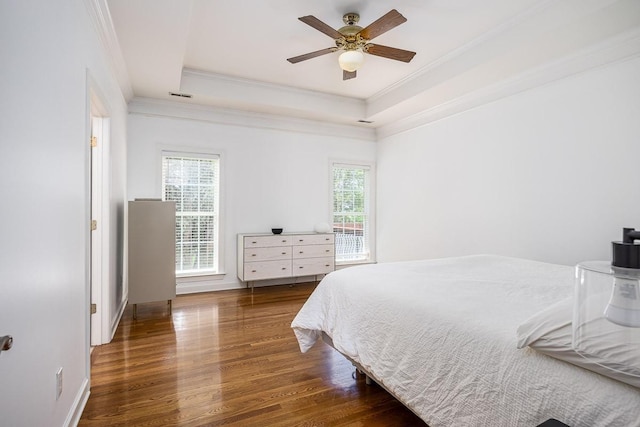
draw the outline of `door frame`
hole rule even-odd
[[[89,75],[88,82],[88,105],[89,137],[88,141],[89,151],[89,225],[93,219],[97,222],[97,229],[89,232],[88,277],[89,275],[88,339],[90,347],[107,343],[111,341],[110,289],[109,238],[110,234],[109,205],[109,161],[110,127],[109,111],[96,85]],[[96,313],[91,315],[90,304],[96,304]],[[97,143],[95,147],[90,146],[91,137],[95,137]]]

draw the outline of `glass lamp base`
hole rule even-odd
[[[640,377],[640,287],[640,270],[614,267],[607,261],[591,261],[578,264],[576,268],[576,278],[574,308],[572,327],[573,331],[573,348],[577,353],[602,367],[628,375]]]

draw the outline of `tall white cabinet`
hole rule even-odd
[[[292,277],[323,275],[335,270],[335,237],[333,233],[291,233],[275,235],[271,234],[239,234],[237,246],[238,250],[238,265],[237,269],[239,279],[247,284],[262,280]]]
[[[175,217],[176,207],[175,202],[168,202],[156,200],[137,200],[128,202],[128,302],[133,305],[134,318],[137,318],[137,304],[141,303],[167,300],[171,313],[171,300],[176,297],[175,256],[175,234],[176,226]]]

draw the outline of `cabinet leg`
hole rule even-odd
[[[133,319],[136,320],[137,320],[137,304],[133,304]]]
[[[169,313],[170,317],[172,314],[172,300],[168,300]]]

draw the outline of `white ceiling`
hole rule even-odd
[[[638,54],[640,50],[640,0],[399,0],[391,2],[355,0],[301,1],[297,0],[273,0],[252,2],[199,0],[106,0],[134,97],[168,100],[227,109],[386,129],[426,121],[467,108],[592,67]],[[417,52],[409,64],[368,55],[356,79],[343,81],[335,52],[292,65],[286,58],[333,46],[333,39],[296,19],[311,14],[337,30],[342,26],[342,15],[350,11],[360,13],[360,25],[364,27],[395,7],[408,21],[376,38],[374,42]],[[188,93],[192,99],[171,97],[168,92]],[[361,124],[357,120],[370,120],[373,124]]]

